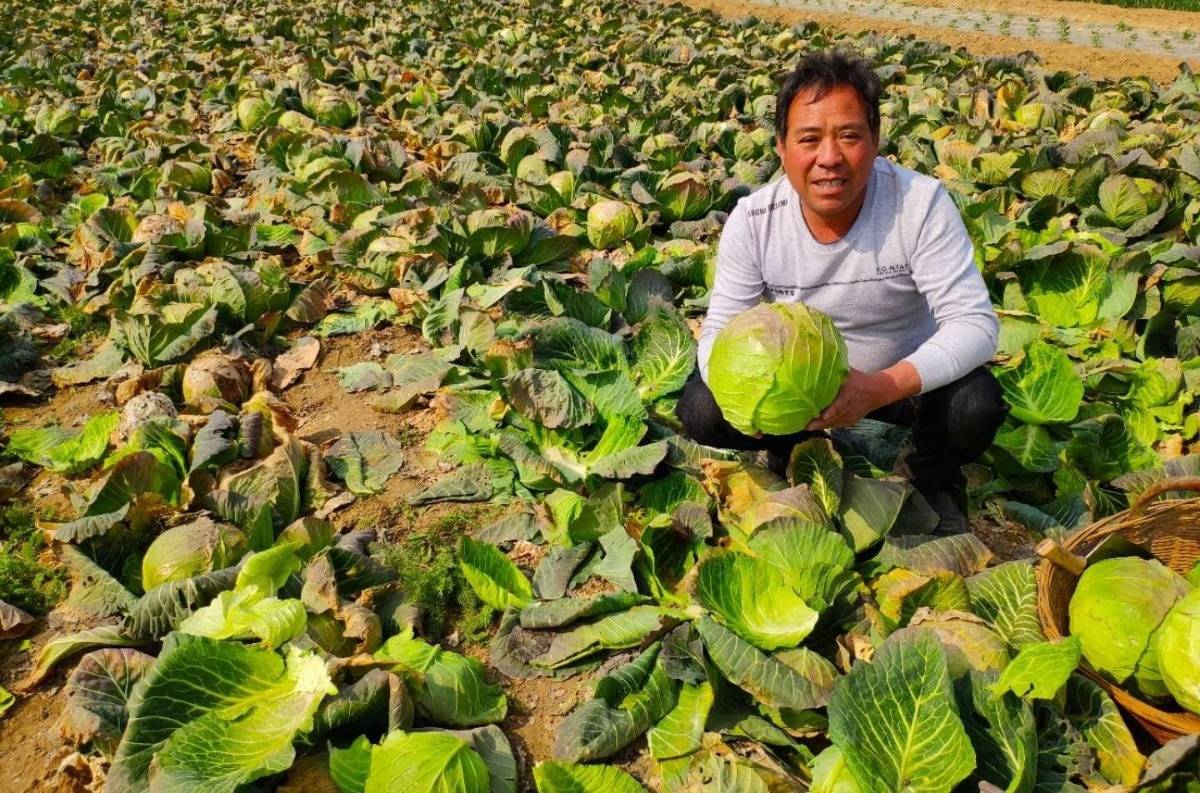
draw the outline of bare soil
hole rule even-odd
[[[17,701],[0,719],[0,788],[7,793],[25,793],[29,792],[80,793],[99,790],[103,780],[103,761],[86,760],[60,735],[60,717],[66,700],[60,693],[72,664],[63,665],[33,691],[17,695]],[[10,689],[29,672],[40,649],[55,636],[87,626],[67,623],[57,611],[35,621],[33,632],[24,637],[0,642],[0,686]]]
[[[1036,542],[1035,538],[1022,526],[1010,521],[1001,521],[991,515],[985,514],[972,515],[970,522],[971,531],[995,554],[995,563],[1031,558],[1035,556],[1033,548]]]
[[[94,383],[57,391],[53,398],[47,401],[23,400],[4,407],[5,422],[14,427],[30,426],[34,427],[55,424],[74,426],[81,424],[90,416],[110,408],[102,399],[104,390],[101,384]]]
[[[509,698],[509,713],[501,727],[509,738],[518,761],[521,780],[526,785],[525,790],[532,790],[532,768],[536,762],[553,758],[552,749],[558,724],[576,705],[590,698],[591,692],[588,684],[591,676],[586,674],[563,680],[545,678],[521,679],[505,679],[505,691]]]
[[[1115,79],[1140,75],[1160,84],[1169,84],[1178,74],[1182,58],[1146,53],[1137,48],[1127,50],[1096,47],[1050,40],[998,35],[970,30],[952,29],[945,25],[918,24],[845,11],[825,11],[744,0],[681,0],[693,8],[706,8],[731,17],[750,15],[787,24],[814,21],[822,25],[852,33],[875,32],[926,39],[965,49],[975,56],[1015,55],[1031,51],[1037,54],[1049,69],[1086,73],[1094,78]],[[1147,14],[1145,25],[1148,30],[1181,30],[1190,27],[1200,33],[1200,14],[1144,10],[1136,12],[1111,6],[1055,0],[1033,0],[1029,4],[1006,0],[988,9],[999,16],[1010,10],[1015,16],[1013,28],[1019,35],[1023,16],[1044,14],[1043,29],[1051,34],[1059,16],[1079,15],[1079,21],[1102,20],[1109,25],[1124,19],[1142,19],[1141,14]],[[971,8],[971,0],[912,0],[913,7]],[[1197,67],[1200,61],[1192,59],[1188,62]]]
[[[393,539],[404,532],[413,516],[405,501],[406,496],[427,486],[439,476],[435,458],[424,450],[425,437],[436,422],[431,409],[419,404],[403,414],[387,414],[375,410],[371,404],[374,395],[369,392],[348,394],[339,382],[336,369],[371,360],[381,363],[392,353],[415,353],[427,349],[417,332],[401,327],[389,327],[367,333],[324,340],[317,364],[281,395],[300,420],[298,435],[318,441],[323,438],[331,440],[344,433],[367,430],[381,430],[400,440],[405,448],[405,464],[389,481],[385,491],[369,498],[361,498],[330,516],[330,521],[339,529],[376,529],[382,539]]]
[[[985,9],[995,15],[1013,14],[1018,17],[1036,16],[1051,21],[1064,17],[1073,22],[1088,24],[1112,24],[1119,20],[1133,27],[1175,32],[1190,28],[1200,33],[1200,12],[1193,12],[1158,9],[1144,9],[1124,8],[1108,4],[1067,0],[992,0]],[[981,4],[975,0],[902,0],[905,5],[967,10],[981,10]]]

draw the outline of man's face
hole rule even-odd
[[[878,142],[870,132],[866,109],[853,88],[845,85],[838,85],[814,102],[815,88],[804,89],[796,95],[789,108],[786,140],[775,144],[787,178],[800,197],[806,211],[830,222],[842,221],[858,212],[877,154]]]

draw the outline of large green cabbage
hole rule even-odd
[[[767,561],[734,550],[711,555],[699,565],[696,587],[697,600],[732,630],[760,649],[771,650],[797,646],[815,628],[819,615],[788,584],[782,572]]]
[[[328,89],[320,89],[303,97],[302,103],[306,112],[319,123],[340,128],[346,128],[354,122],[357,116],[357,108],[353,100],[343,93]]]
[[[242,129],[246,131],[259,131],[267,124],[268,118],[273,109],[272,103],[263,96],[252,95],[241,98],[235,106],[235,114]]]
[[[274,775],[289,768],[295,759],[294,739],[311,729],[316,708],[326,696],[337,692],[319,656],[293,646],[284,655],[239,644],[179,633],[168,634],[156,663],[141,679],[128,700],[129,721],[110,768],[105,789],[117,793],[151,790],[204,790],[213,793],[228,793],[264,776]]]
[[[586,222],[586,228],[588,239],[593,247],[600,250],[614,248],[634,233],[639,223],[639,217],[633,206],[615,200],[603,200],[589,207]]]
[[[849,371],[845,343],[833,323],[825,314],[800,304],[762,303],[736,315],[715,339],[708,365],[708,383],[725,418],[738,430],[747,434],[785,435],[801,430],[833,401]]]
[[[473,253],[488,258],[502,257],[506,254],[517,255],[529,244],[533,227],[533,218],[529,213],[519,209],[511,209],[488,208],[474,211],[467,216],[466,223],[469,245]]]
[[[142,579],[144,591],[148,591],[168,581],[179,581],[234,565],[247,551],[247,539],[243,532],[231,525],[215,522],[205,516],[197,520],[168,529],[156,537],[142,558]]]
[[[1168,613],[1157,632],[1156,646],[1163,682],[1170,693],[1181,706],[1200,715],[1200,589],[1196,589],[1177,602]]]
[[[1069,632],[1080,639],[1084,656],[1093,667],[1119,684],[1132,679],[1133,686],[1146,697],[1165,697],[1168,693],[1160,672],[1154,634],[1173,605],[1189,591],[1186,581],[1156,560],[1147,560],[1135,557],[1119,557],[1100,561],[1088,567],[1080,579],[1069,605]]]

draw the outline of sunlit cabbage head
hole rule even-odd
[[[338,92],[327,90],[322,90],[306,97],[303,103],[305,110],[320,124],[341,128],[349,127],[357,118],[357,108],[353,100]]]
[[[507,47],[512,47],[516,46],[518,39],[518,35],[511,27],[505,27],[495,32],[495,37],[498,42]]]
[[[651,168],[658,170],[668,170],[683,160],[686,150],[686,144],[675,135],[670,133],[661,133],[650,136],[644,140],[641,150],[641,154]]]
[[[671,222],[678,220],[693,220],[702,217],[708,210],[713,201],[712,192],[707,182],[701,175],[687,171],[679,171],[666,177],[659,183],[655,197],[661,206],[664,220]]]
[[[1156,649],[1164,685],[1179,705],[1194,713],[1200,714],[1200,589],[1195,589],[1175,604],[1164,619],[1156,634]]]
[[[1133,177],[1124,174],[1116,173],[1108,176],[1100,184],[1097,190],[1097,203],[1104,217],[1096,222],[1105,222],[1125,230],[1159,208],[1162,201],[1162,195],[1159,187],[1153,180]]]
[[[761,127],[757,127],[749,131],[738,131],[734,143],[734,157],[739,160],[756,160],[771,153],[774,140],[771,131]]]
[[[235,113],[239,124],[244,131],[258,131],[267,125],[269,116],[273,109],[271,102],[263,96],[247,96],[239,100],[235,107]]]
[[[253,379],[248,366],[242,361],[215,350],[209,350],[197,357],[185,370],[181,386],[185,404],[205,412],[221,407],[239,405],[250,397],[253,385]]]
[[[179,581],[236,564],[247,552],[247,538],[240,530],[233,526],[203,518],[168,529],[157,536],[146,551],[142,560],[142,582],[145,592],[168,581]]]
[[[529,155],[522,159],[517,170],[517,193],[520,205],[527,206],[543,217],[547,217],[559,209],[569,206],[575,197],[576,177],[571,171],[558,171],[550,173],[538,167],[548,164],[536,155]]]
[[[1053,127],[1055,120],[1054,112],[1046,104],[1039,102],[1031,102],[1017,108],[1013,114],[1013,119],[1021,126],[1027,128],[1035,128],[1045,126]]]
[[[299,132],[313,128],[314,124],[313,120],[307,116],[294,110],[285,110],[279,117],[276,122],[279,127],[294,132]]]
[[[1155,632],[1174,603],[1188,593],[1187,581],[1159,562],[1133,557],[1118,557],[1097,562],[1088,567],[1080,578],[1069,605],[1069,631],[1079,639],[1084,657],[1098,671],[1114,681],[1134,688],[1146,698],[1164,698],[1168,693],[1160,671]]]
[[[575,174],[570,171],[564,170],[552,174],[549,178],[549,184],[559,195],[563,199],[564,203],[568,203],[574,199],[576,190],[577,182]]]
[[[517,254],[529,244],[533,228],[533,216],[524,210],[509,208],[487,208],[474,211],[467,218],[468,241],[472,250],[475,254],[490,258],[499,257],[505,254]]]
[[[211,186],[212,171],[210,166],[206,164],[184,160],[174,160],[165,164],[162,171],[165,182],[183,190],[204,193],[210,192]]]
[[[515,175],[517,179],[540,185],[546,184],[549,177],[551,165],[538,154],[534,153],[521,158],[517,165]]]
[[[603,200],[590,207],[587,216],[587,235],[592,247],[602,250],[614,248],[635,232],[639,224],[639,216],[632,206],[616,200]]]
[[[785,435],[801,430],[833,401],[849,371],[846,346],[829,316],[800,304],[761,303],[734,317],[716,337],[708,363],[707,382],[725,418],[739,431],[749,434]]]

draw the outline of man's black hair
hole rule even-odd
[[[778,94],[775,111],[776,140],[783,142],[786,136],[788,112],[796,95],[807,88],[815,88],[814,100],[819,100],[836,86],[847,85],[854,89],[866,110],[868,124],[873,137],[878,140],[880,133],[880,99],[882,92],[882,83],[869,61],[837,50],[814,51],[804,56],[793,70],[783,81]]]

